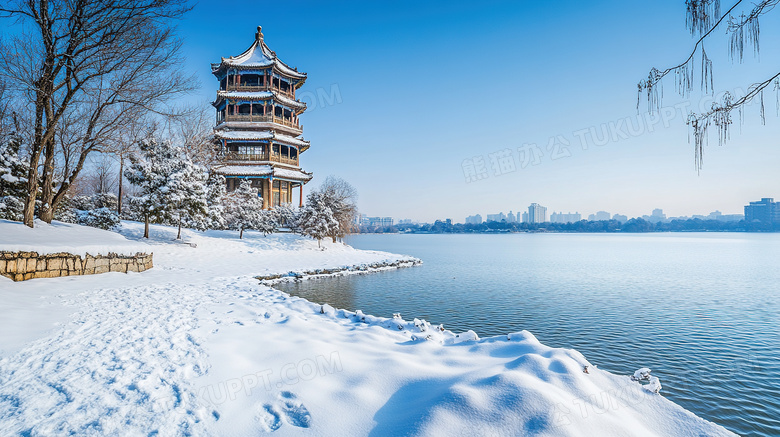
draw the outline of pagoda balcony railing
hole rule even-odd
[[[230,84],[226,86],[227,91],[252,92],[271,91],[277,92],[286,96],[290,98],[294,98],[292,91],[290,89],[286,90],[282,90],[281,88],[271,85],[262,85]]]
[[[298,159],[285,157],[278,154],[270,154],[266,153],[254,154],[245,154],[234,152],[228,152],[223,155],[223,161],[266,161],[277,162],[297,166],[299,165]]]
[[[225,121],[252,122],[270,122],[290,127],[295,129],[302,130],[302,126],[295,122],[289,119],[281,117],[269,115],[231,114],[230,114],[225,116]]]

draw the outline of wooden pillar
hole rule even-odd
[[[270,209],[271,201],[271,188],[270,190],[271,180],[269,179],[263,179],[262,186],[263,208],[266,209]]]
[[[299,207],[303,207],[303,183],[300,183],[299,186],[300,199],[299,200]]]

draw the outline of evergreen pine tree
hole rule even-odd
[[[321,240],[330,235],[338,230],[339,223],[335,217],[333,211],[329,205],[327,197],[318,191],[313,191],[308,194],[305,207],[302,209],[299,222],[302,234],[317,239],[318,244],[321,248]]]
[[[175,146],[169,142],[159,142],[155,140],[146,140],[139,145],[140,155],[130,155],[131,164],[125,173],[127,180],[139,188],[139,194],[130,200],[133,207],[141,211],[145,224],[144,237],[149,238],[149,223],[152,219],[159,222],[177,223],[179,227],[177,239],[181,237],[181,224],[184,217],[192,217],[205,214],[207,206],[205,184],[207,174],[203,168],[193,163],[181,148]]]
[[[21,221],[23,217],[24,200],[26,196],[26,178],[29,164],[26,161],[19,158],[20,142],[16,137],[0,142],[0,218],[10,220]]]
[[[258,194],[258,190],[251,187],[251,183],[246,180],[242,180],[238,188],[225,196],[224,214],[225,224],[228,229],[239,231],[239,238],[243,239],[243,233],[245,229],[257,229],[260,221],[260,217],[263,207],[263,200]]]

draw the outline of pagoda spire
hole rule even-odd
[[[262,26],[257,26],[257,31],[255,35],[256,39],[256,41],[261,42],[263,42],[264,37],[262,31]]]

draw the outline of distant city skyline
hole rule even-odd
[[[774,202],[774,198],[762,197],[761,200],[745,202],[742,207],[744,213],[726,214],[717,209],[706,214],[699,214],[668,216],[662,208],[654,208],[647,214],[633,216],[605,211],[600,211],[584,216],[578,212],[563,212],[553,211],[547,219],[546,215],[548,208],[537,203],[532,203],[526,212],[514,214],[511,209],[509,214],[505,214],[501,211],[486,214],[484,221],[479,213],[465,217],[463,222],[457,221],[457,223],[474,224],[493,221],[499,222],[504,221],[509,222],[538,223],[542,222],[561,223],[575,222],[585,219],[591,221],[614,220],[625,222],[632,218],[641,218],[651,222],[666,221],[674,219],[693,219],[731,221],[737,221],[741,219],[765,221],[770,222],[780,222],[780,202]],[[537,211],[536,220],[545,217],[543,221],[535,221],[530,218],[532,209]],[[413,222],[411,219],[406,222]]]

